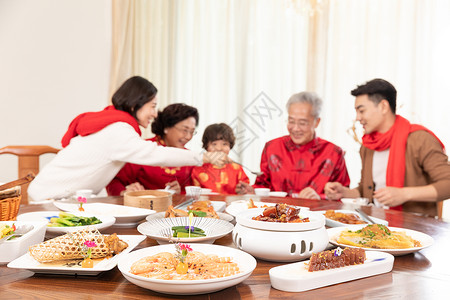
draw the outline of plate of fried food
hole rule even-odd
[[[373,224],[369,225],[363,225],[347,227],[337,227],[327,229],[330,243],[337,246],[344,247],[362,248],[368,251],[380,251],[389,253],[395,256],[403,255],[419,251],[432,245],[434,241],[432,237],[424,233],[417,231],[408,229],[393,227],[389,227],[379,224]]]
[[[190,212],[192,212],[194,217],[203,217],[208,218],[221,219],[229,222],[233,221],[234,217],[228,214],[224,213],[217,212],[214,208],[212,201],[206,200],[198,200],[200,201],[195,201],[191,204],[184,207],[176,208],[170,205],[166,212],[161,212],[157,213],[147,216],[146,220],[149,221],[157,219],[166,218],[188,217]],[[222,202],[225,206],[225,202],[219,201]]]
[[[325,211],[315,211],[324,215],[326,219],[326,226],[330,227],[349,226],[365,224],[368,224],[358,212],[351,210],[329,210]],[[370,216],[371,219],[378,224],[387,225],[389,223],[385,220],[377,218]]]
[[[150,247],[134,251],[124,256],[119,260],[118,267],[126,279],[135,285],[161,293],[177,295],[190,295],[212,293],[241,283],[251,275],[256,266],[256,261],[249,253],[229,247],[204,244],[169,244]]]
[[[129,252],[145,239],[145,236],[139,235],[104,235],[94,229],[85,229],[75,232],[71,232],[32,246],[29,249],[27,253],[12,261],[8,265],[9,268],[24,269],[37,273],[61,274],[74,275],[97,275],[101,272],[110,270],[116,266],[119,258]],[[84,262],[89,260],[91,266],[84,265]]]
[[[290,292],[301,292],[322,287],[349,281],[389,272],[393,269],[394,257],[388,253],[377,251],[366,251],[360,248],[343,248],[338,247],[337,249],[327,250],[317,253],[313,253],[310,260],[278,266],[270,269],[269,274],[272,287],[279,290]]]

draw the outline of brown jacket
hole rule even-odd
[[[440,143],[432,135],[425,131],[421,130],[412,133],[408,136],[405,157],[406,161],[404,187],[433,185],[437,191],[438,195],[438,201],[444,200],[450,198],[450,165],[447,155],[443,152]],[[372,202],[374,186],[372,175],[372,166],[374,150],[362,146],[360,152],[362,163],[361,180],[359,184],[358,189],[362,197],[369,198]],[[431,216],[437,216],[436,202],[429,202],[409,201],[402,205],[404,211],[420,213]]]

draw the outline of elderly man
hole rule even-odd
[[[365,131],[363,138],[363,144],[360,151],[362,162],[361,182],[357,188],[351,189],[344,187],[339,183],[333,182],[327,183],[325,191],[329,199],[339,199],[343,197],[356,198],[362,196],[374,201],[376,205],[390,207],[432,216],[437,216],[436,201],[443,200],[450,197],[450,166],[442,143],[431,131],[420,125],[410,124],[408,120],[396,114],[396,89],[392,84],[382,79],[374,79],[354,89],[351,93],[355,98],[356,119],[362,124]]]
[[[301,92],[290,97],[286,106],[288,113],[287,127],[289,135],[272,140],[266,143],[262,154],[260,167],[263,174],[257,177],[253,187],[241,182],[236,189],[236,193],[253,193],[256,187],[267,187],[274,191],[284,191],[294,197],[314,199],[324,198],[324,186],[329,181],[336,181],[345,186],[349,185],[350,181],[345,163],[343,150],[337,146],[316,136],[315,131],[320,122],[320,113],[322,101],[315,93],[307,92]]]

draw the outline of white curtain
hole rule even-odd
[[[238,140],[230,156],[253,170],[259,170],[260,155],[266,141],[287,133],[285,103],[291,94],[305,90],[316,91],[324,100],[322,121],[317,131],[318,135],[344,148],[353,187],[359,180],[360,172],[359,145],[348,133],[355,115],[350,90],[370,79],[378,77],[392,82],[398,90],[398,113],[433,130],[448,147],[450,132],[445,128],[447,123],[449,84],[445,81],[450,68],[449,55],[450,1],[442,0],[297,0],[250,0],[180,1],[173,0],[123,1],[115,0],[113,4],[113,56],[111,82],[112,91],[125,79],[132,75],[143,75],[159,88],[159,101],[161,109],[169,103],[184,102],[198,108],[200,113],[199,134],[187,146],[200,151],[202,130],[211,123],[224,122],[234,127]]]

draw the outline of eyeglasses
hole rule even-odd
[[[301,120],[297,121],[293,120],[287,120],[287,125],[290,127],[295,127],[295,125],[296,125],[301,128],[307,128],[311,127],[312,123],[306,120]]]
[[[193,136],[197,134],[197,131],[195,130],[190,130],[186,128],[179,128],[175,126],[173,127],[180,132],[182,132],[185,136],[189,135]]]

